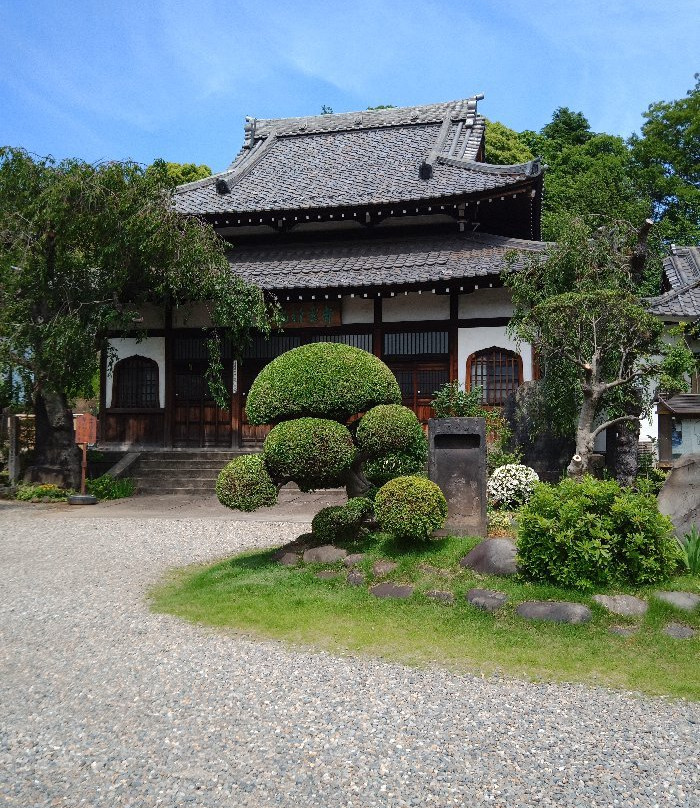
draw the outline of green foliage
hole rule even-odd
[[[85,488],[87,493],[92,495],[101,500],[112,500],[129,497],[133,495],[135,491],[135,484],[133,479],[129,478],[115,478],[107,474],[105,474],[97,478],[90,480],[86,480]]]
[[[657,497],[667,477],[667,473],[655,465],[655,458],[653,453],[641,453],[638,460],[637,473],[633,488],[639,493],[648,494]]]
[[[408,408],[397,404],[377,405],[367,412],[360,420],[356,433],[356,440],[359,447],[368,457],[379,457],[391,452],[402,452],[410,450],[417,444],[427,445],[423,430],[414,412]]]
[[[312,531],[315,537],[324,543],[347,542],[354,540],[358,537],[363,520],[372,513],[373,507],[372,500],[362,497],[351,498],[344,506],[332,506],[323,509],[316,514],[312,521]]]
[[[264,462],[272,478],[282,484],[292,480],[297,483],[302,491],[336,487],[345,484],[345,477],[355,457],[356,450],[351,434],[345,426],[335,421],[317,418],[306,417],[283,422],[274,427],[266,437],[263,448]]]
[[[20,501],[33,502],[65,501],[68,495],[72,493],[71,491],[57,486],[53,484],[41,484],[37,485],[20,485],[15,494],[15,498]]]
[[[369,111],[380,110],[396,108],[395,105],[389,104],[384,104],[386,105],[369,106],[366,108],[368,112]]]
[[[483,405],[483,389],[478,386],[467,391],[462,388],[459,381],[455,381],[444,384],[439,390],[434,392],[435,398],[431,401],[431,405],[435,412],[435,418],[466,417],[486,417],[488,412]]]
[[[255,454],[237,456],[223,468],[216,481],[216,494],[221,504],[232,509],[244,511],[253,511],[260,507],[271,506],[277,502],[277,490],[265,466],[262,455]]]
[[[672,525],[668,518],[660,514],[655,498],[622,489],[615,481],[600,481],[586,475],[581,483],[566,479],[557,486],[539,484],[529,503],[520,513],[518,533],[518,559],[521,572],[528,580],[551,583],[583,590],[614,585],[631,585],[652,584],[667,580],[677,568],[680,557],[677,544],[672,537]]]
[[[372,458],[364,462],[364,472],[367,479],[375,486],[381,487],[390,480],[403,476],[424,476],[427,458],[427,446],[417,443],[413,449],[405,452],[392,452],[377,458]]]
[[[196,181],[211,176],[212,172],[209,166],[202,164],[169,162],[158,160],[154,165],[149,167],[146,171],[152,171],[157,170],[165,173],[173,186],[176,186]]]
[[[693,525],[690,532],[685,534],[679,541],[683,555],[684,561],[691,575],[700,576],[700,531],[696,525]]]
[[[289,351],[276,358],[261,371],[254,381],[247,398],[246,411],[250,423],[261,424],[305,416],[325,418],[346,422],[351,416],[380,404],[399,404],[401,400],[400,388],[389,368],[375,356],[357,348],[337,343],[312,343]]]
[[[394,535],[397,539],[415,542],[427,540],[433,532],[444,525],[447,515],[447,504],[444,496],[438,486],[426,478],[415,476],[402,476],[389,481],[378,492],[375,499],[375,516],[383,530]]]
[[[524,163],[533,159],[534,155],[528,146],[518,133],[499,122],[492,122],[487,119],[485,134],[485,162],[490,164],[511,165]]]

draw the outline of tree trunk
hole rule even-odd
[[[36,483],[53,483],[66,488],[76,489],[80,486],[81,472],[81,453],[75,442],[72,411],[68,406],[66,396],[61,393],[41,391],[36,394],[34,402],[35,420],[35,445],[34,464],[25,472],[25,482]]]
[[[590,473],[590,468],[594,445],[593,425],[595,418],[596,405],[592,397],[584,395],[584,398],[579,416],[576,433],[576,452],[566,470],[569,477],[580,480],[585,474]]]
[[[640,424],[639,420],[624,422],[617,425],[616,436],[616,447],[614,473],[617,480],[621,486],[632,486],[637,475],[638,459],[638,446],[640,430]],[[641,417],[642,409],[641,401],[638,400],[629,404],[625,409],[625,414]]]
[[[364,457],[358,456],[353,462],[346,479],[346,490],[348,499],[365,496],[371,487],[370,483],[364,475]]]

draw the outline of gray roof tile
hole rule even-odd
[[[700,317],[700,247],[673,247],[671,255],[664,259],[664,273],[671,287],[666,293],[649,299],[650,312],[662,316],[693,319]]]

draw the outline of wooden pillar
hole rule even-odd
[[[658,441],[659,463],[668,465],[672,463],[672,416],[668,413],[658,413]]]
[[[99,399],[98,422],[98,443],[104,443],[106,439],[106,410],[107,406],[106,395],[107,367],[107,348],[102,348],[100,352],[100,380]]]
[[[231,411],[231,449],[242,448],[242,409],[240,388],[241,384],[240,373],[240,363],[234,359],[232,365],[232,388]]]
[[[381,359],[383,352],[382,305],[382,297],[378,297],[374,299],[374,315],[373,338],[373,354]]]
[[[448,340],[449,360],[449,380],[452,382],[458,380],[459,376],[458,355],[458,293],[455,291],[450,291],[450,315]]]
[[[164,448],[173,448],[173,420],[175,399],[174,394],[174,373],[173,350],[172,306],[167,306],[165,310],[164,351],[165,390],[164,411]]]

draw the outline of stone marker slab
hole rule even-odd
[[[461,567],[470,568],[482,574],[513,575],[517,572],[516,555],[516,546],[514,542],[505,538],[491,538],[483,541],[471,550],[460,562]]]
[[[700,604],[700,596],[688,592],[678,591],[658,591],[653,593],[654,597],[678,609],[689,612],[694,611]]]
[[[348,574],[346,579],[348,584],[352,586],[359,586],[364,585],[365,581],[365,577],[364,573],[358,570],[351,570]]]
[[[587,623],[592,617],[591,610],[583,604],[559,601],[529,601],[520,604],[515,610],[518,615],[529,620],[540,620],[558,623],[579,624]]]
[[[690,531],[693,524],[700,524],[700,452],[684,454],[674,462],[670,473],[666,479],[658,497],[658,504],[660,512],[670,518],[674,526],[676,535],[680,538]]]
[[[389,582],[385,582],[373,585],[370,589],[370,593],[379,598],[391,598],[404,599],[410,597],[413,592],[413,586],[407,585],[399,585]]]
[[[299,563],[300,557],[297,553],[286,552],[278,559],[278,563],[285,566],[295,566]]]
[[[690,639],[695,635],[695,631],[690,627],[676,622],[672,622],[665,626],[663,630],[666,635],[676,639]]]
[[[304,563],[332,563],[344,559],[348,554],[345,549],[335,547],[332,545],[321,546],[305,550],[303,556]]]
[[[506,593],[496,590],[473,588],[467,594],[467,598],[468,602],[476,607],[488,612],[492,613],[502,608],[509,598]]]
[[[624,626],[614,625],[609,628],[609,632],[616,635],[623,637],[629,637],[634,635],[638,633],[639,629],[637,626]]]
[[[454,595],[451,591],[435,590],[429,590],[425,592],[425,596],[433,600],[441,602],[447,604],[452,605],[454,602]]]
[[[647,602],[642,599],[628,595],[614,595],[610,596],[597,594],[593,596],[593,600],[611,613],[622,616],[643,616],[646,612],[648,608]]]
[[[398,566],[397,562],[385,561],[380,560],[375,562],[372,567],[372,572],[375,577],[382,577],[394,571]]]
[[[331,580],[339,577],[340,573],[336,571],[332,570],[323,570],[316,573],[315,576],[317,579],[324,580]]]
[[[342,560],[346,567],[353,567],[360,563],[364,559],[365,555],[362,553],[356,553],[348,555],[348,556]]]

